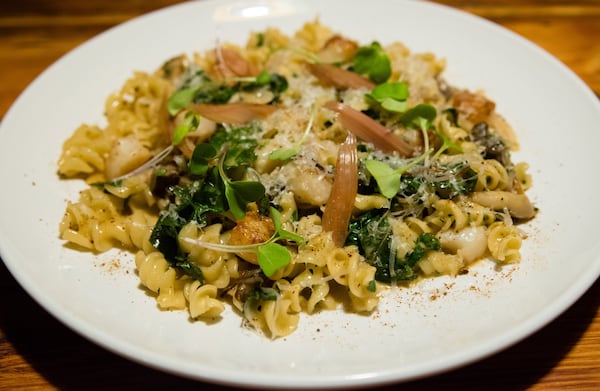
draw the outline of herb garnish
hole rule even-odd
[[[407,99],[409,95],[408,86],[405,82],[387,82],[378,85],[369,93],[365,96],[380,104],[382,108],[390,112],[394,112],[401,113],[405,111],[407,107]]]
[[[374,42],[368,46],[361,46],[358,50],[353,59],[352,68],[354,72],[368,76],[370,80],[377,84],[385,82],[391,76],[391,62],[381,46],[378,42]]]
[[[271,238],[264,242],[245,245],[229,245],[209,242],[205,242],[188,238],[183,238],[186,242],[217,251],[233,253],[242,253],[249,252],[257,254],[258,263],[260,268],[267,277],[272,276],[277,270],[288,265],[291,261],[291,255],[286,247],[276,242],[283,240],[300,244],[304,241],[301,236],[286,230],[282,227],[280,211],[272,207],[270,209],[270,215],[274,223],[275,231]]]

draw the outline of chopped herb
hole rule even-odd
[[[462,161],[451,165],[438,165],[434,164],[419,175],[415,176],[411,175],[403,175],[401,179],[401,186],[399,192],[402,196],[410,196],[423,191],[434,193],[441,198],[446,199],[450,199],[458,195],[472,193],[477,182],[477,172],[470,167],[467,161]]]
[[[167,176],[167,171],[164,167],[160,167],[158,168],[157,168],[154,174],[154,175],[158,177],[162,177]]]
[[[174,266],[193,278],[203,283],[204,279],[202,271],[200,267],[186,259],[184,260],[180,260],[174,263]]]
[[[265,37],[264,33],[258,33],[256,37],[256,47],[260,47],[264,45],[265,41]]]
[[[450,108],[444,109],[442,112],[453,126],[458,126],[458,112],[455,108],[451,107]]]
[[[276,300],[278,296],[278,291],[274,288],[270,288],[259,286],[258,286],[248,295],[248,299],[267,300]]]

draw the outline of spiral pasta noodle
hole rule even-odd
[[[146,254],[142,251],[138,251],[135,256],[135,262],[141,283],[151,291],[157,295],[156,298],[159,307],[163,309],[182,309],[186,307],[186,298],[184,293],[184,289],[187,278],[179,276],[176,270],[169,265],[162,254],[156,251]]]
[[[496,222],[489,227],[488,242],[488,247],[493,257],[501,262],[508,263],[515,263],[521,261],[521,256],[519,251],[521,247],[522,241],[521,237],[516,227],[500,222]]]

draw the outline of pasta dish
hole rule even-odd
[[[490,259],[500,265],[519,262],[523,235],[517,225],[534,217],[537,211],[525,193],[531,185],[527,162],[512,162],[511,152],[520,148],[512,128],[496,110],[496,104],[481,92],[456,87],[443,78],[444,61],[429,53],[412,53],[403,43],[356,42],[315,20],[289,36],[274,28],[252,33],[243,47],[225,42],[208,51],[170,58],[154,72],[136,71],[105,103],[106,126],[83,124],[65,141],[58,165],[59,176],[84,180],[88,184],[75,201],[69,201],[59,228],[60,237],[75,248],[98,253],[117,248],[133,252],[140,283],[155,297],[161,310],[188,310],[192,320],[217,320],[228,305],[241,316],[244,324],[273,339],[296,331],[301,315],[344,306],[349,311],[368,314],[376,309],[381,294],[390,287],[407,288],[421,279],[443,275],[458,276],[479,260]]]

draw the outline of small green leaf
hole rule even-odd
[[[237,195],[234,189],[225,182],[225,195],[228,202],[229,208],[235,219],[242,219],[245,215],[245,206],[240,205]]]
[[[405,101],[400,101],[393,99],[389,98],[385,98],[387,99],[384,99],[380,102],[382,107],[386,110],[390,112],[395,112],[400,113],[405,111],[407,107],[407,102]]]
[[[436,116],[437,112],[434,106],[427,104],[419,104],[405,112],[401,115],[400,120],[405,126],[412,126],[418,128],[422,130],[427,130],[430,126]]]
[[[189,106],[193,101],[195,95],[197,91],[197,88],[184,88],[177,91],[170,96],[167,102],[167,108],[170,115],[174,116],[181,110]]]
[[[259,200],[265,193],[265,187],[260,182],[256,181],[234,181],[229,183],[230,187],[235,190],[239,198],[245,201],[249,202],[253,202]]]
[[[217,156],[217,151],[211,144],[205,143],[201,143],[196,146],[194,150],[191,158],[188,164],[188,168],[191,174],[196,175],[203,175],[207,173],[208,167],[209,162]]]
[[[299,235],[284,229],[283,228],[281,220],[281,214],[275,207],[270,207],[270,215],[273,221],[275,228],[275,237],[274,235],[275,240],[281,239],[294,242],[299,244],[304,241],[303,237]]]
[[[409,94],[408,85],[403,82],[387,82],[377,85],[368,95],[368,96],[379,102],[385,99],[389,98],[400,101],[408,99]]]
[[[278,232],[282,229],[281,214],[276,208],[272,207],[270,207],[269,212],[270,212],[270,216],[273,221],[276,233],[277,232]]]
[[[409,95],[408,85],[403,82],[387,82],[376,86],[370,93],[366,95],[369,98],[380,104],[387,111],[400,113],[405,111],[407,107],[407,99]]]
[[[389,199],[393,198],[397,193],[400,188],[401,171],[395,170],[386,164],[376,160],[368,160],[364,163],[367,169],[376,180],[380,193]]]
[[[191,111],[186,112],[182,123],[178,125],[175,129],[173,136],[172,145],[178,145],[182,141],[189,132],[195,130],[199,125],[200,117],[196,112],[189,110]]]
[[[231,181],[227,180],[224,180],[225,186],[225,193],[229,206],[230,210],[236,219],[240,219],[244,217],[247,204],[259,200],[265,193],[265,189],[261,182],[253,181]]]
[[[288,265],[291,261],[291,256],[288,250],[283,246],[273,242],[271,242],[259,247],[258,252],[258,263],[261,269],[267,277],[271,276],[279,269]]]
[[[378,42],[374,42],[368,46],[363,46],[359,48],[353,60],[353,70],[360,74],[368,75],[372,81],[378,84],[385,82],[391,76],[391,62],[381,46]]]

